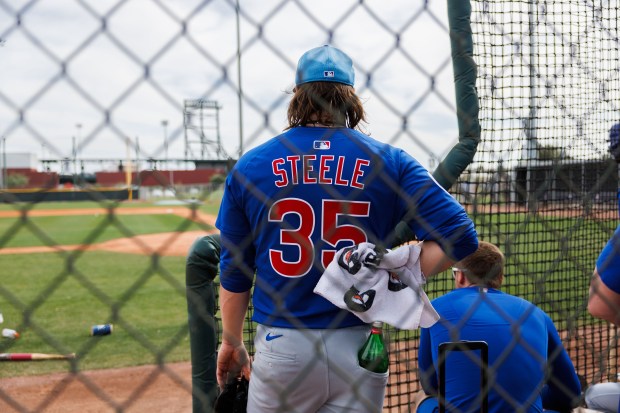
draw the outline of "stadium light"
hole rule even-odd
[[[164,159],[167,169],[168,157],[168,139],[167,132],[168,120],[162,120],[161,123],[163,127],[164,135]]]
[[[0,169],[0,188],[4,189],[6,186],[8,189],[8,185],[6,181],[7,177],[6,170],[7,170],[6,159],[6,136],[2,136],[0,143],[0,159],[2,166]]]

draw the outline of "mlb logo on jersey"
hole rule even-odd
[[[324,71],[323,77],[328,78],[334,78],[335,76],[335,72],[333,71]]]
[[[314,141],[314,149],[317,150],[325,150],[330,149],[330,141]]]

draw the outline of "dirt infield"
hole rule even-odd
[[[111,413],[120,411],[133,413],[152,412],[191,412],[191,368],[189,363],[174,363],[161,368],[157,366],[145,366],[80,372],[76,374],[68,373],[61,373],[32,377],[19,377],[0,380],[0,412],[6,413],[19,412],[72,413]]]

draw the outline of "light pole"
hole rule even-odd
[[[2,136],[0,143],[0,158],[2,165],[0,171],[0,188],[8,188],[8,183],[6,182],[7,178],[6,169],[7,171],[6,158],[6,136]]]
[[[74,177],[73,182],[74,185],[78,184],[79,179],[78,178],[77,158],[78,156],[78,149],[80,137],[80,133],[82,125],[81,123],[76,123],[76,134],[73,140],[73,173]]]
[[[162,120],[161,123],[163,127],[164,135],[164,159],[167,169],[168,155],[168,138],[167,131],[168,121],[166,120]]]

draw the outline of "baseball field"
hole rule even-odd
[[[55,203],[17,206],[1,205],[0,211],[0,310],[5,321],[0,327],[18,330],[19,339],[0,338],[0,353],[76,353],[76,359],[71,361],[2,362],[0,370],[0,411],[20,411],[24,406],[38,411],[37,406],[47,406],[45,411],[102,411],[115,403],[133,411],[143,411],[171,403],[177,408],[192,405],[189,390],[190,377],[185,290],[185,256],[190,245],[196,238],[212,231],[218,204],[160,206],[146,203],[101,204],[100,203]],[[97,337],[90,335],[92,325],[113,323],[113,334]]]
[[[170,411],[188,411],[191,404],[191,378],[185,290],[185,255],[195,238],[211,232],[219,204],[215,201],[197,205],[161,205],[138,202],[104,205],[94,203],[46,204],[29,205],[27,211],[14,206],[0,205],[0,309],[5,319],[0,328],[13,328],[21,333],[20,339],[0,339],[0,353],[76,353],[76,360],[33,362],[2,362],[0,370],[0,411],[19,411],[23,406],[34,410],[43,405],[51,412],[112,411],[112,406],[122,406],[125,411],[147,411],[170,404],[174,406]],[[528,252],[531,262],[508,261],[507,272],[529,270],[538,274],[542,265],[558,266],[547,279],[511,279],[506,289],[535,301],[555,315],[560,329],[583,314],[589,278],[585,277],[594,258],[581,256],[580,248],[567,242],[589,237],[601,222],[580,222],[577,216],[532,221],[529,215],[519,212],[502,214],[480,215],[477,223],[481,237],[511,247],[511,240],[494,229],[512,223],[511,237],[526,237]],[[394,343],[391,386],[411,385],[415,380],[416,335]],[[567,346],[578,367],[583,366],[590,354],[577,352],[592,335],[583,330],[567,338]],[[449,289],[450,276],[440,276],[427,286],[431,297]],[[113,323],[113,334],[97,337],[89,335],[92,325]],[[558,259],[554,265],[538,256],[538,250],[548,250],[557,243]],[[574,228],[566,235],[553,228]],[[560,255],[569,253],[568,259],[559,259]],[[565,288],[568,282],[575,288]]]

